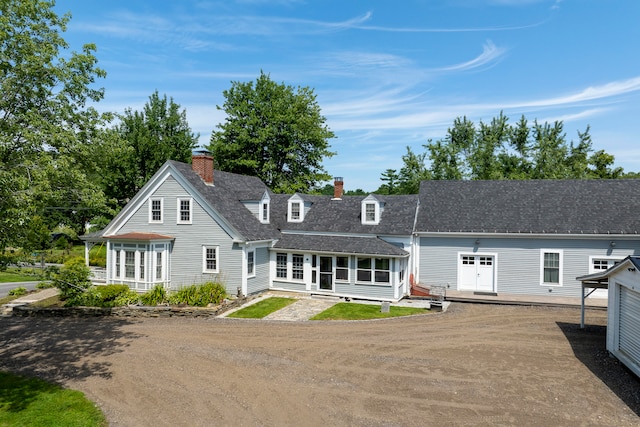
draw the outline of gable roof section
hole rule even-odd
[[[304,200],[312,204],[301,223],[295,223],[287,222],[287,202],[291,195],[274,194],[271,201],[271,221],[278,229],[302,232],[341,233],[383,235],[410,235],[413,230],[418,195],[387,196],[375,195],[376,199],[385,205],[378,225],[363,225],[361,219],[361,204],[365,197],[361,196],[344,196],[340,199],[334,199],[330,196],[303,195]]]
[[[375,237],[362,237],[295,234],[283,234],[280,240],[278,240],[274,246],[275,249],[279,249],[294,250],[316,252],[373,255],[400,257],[408,256],[408,253],[399,247]]]
[[[634,234],[640,233],[640,180],[622,180],[537,180],[515,181],[506,180],[496,181],[423,181],[420,186],[419,205],[416,228],[416,232],[497,233],[567,234],[579,235]]]
[[[214,185],[206,185],[198,174],[194,172],[189,164],[169,160],[170,165],[182,175],[189,183],[204,199],[207,203],[212,208],[240,234],[244,240],[249,241],[270,240],[279,237],[279,232],[270,224],[263,224],[242,204],[241,200],[261,200],[267,188],[259,178],[242,175],[216,170],[214,174]]]

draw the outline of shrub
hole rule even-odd
[[[121,294],[116,297],[114,301],[114,306],[124,306],[128,305],[139,304],[141,297],[138,293],[134,291],[129,289],[128,291]]]
[[[73,258],[66,262],[59,272],[53,275],[53,282],[56,287],[60,289],[60,297],[62,300],[71,299],[83,293],[91,284],[89,279],[90,275],[90,270],[85,264],[83,258],[76,257],[78,258]]]
[[[219,283],[208,282],[201,285],[193,285],[182,288],[170,296],[170,303],[175,304],[186,304],[192,306],[198,306],[203,307],[209,304],[219,304],[226,296],[226,290],[224,286]]]
[[[140,296],[140,299],[144,305],[154,306],[168,302],[167,293],[165,289],[162,285],[158,284],[151,290],[144,294]]]
[[[36,286],[37,289],[46,289],[54,287],[54,284],[50,282],[39,282]]]
[[[226,296],[226,289],[222,284],[218,283],[211,282],[207,282],[199,287],[199,292],[200,296],[199,301],[199,306],[205,306],[209,304],[219,304],[223,301]]]
[[[27,289],[24,287],[18,287],[13,289],[8,292],[8,295],[13,296],[19,296],[24,295],[27,293]]]

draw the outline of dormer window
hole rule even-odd
[[[304,219],[305,210],[304,209],[304,201],[301,197],[297,195],[292,196],[288,201],[288,222],[302,222]]]
[[[291,215],[290,217],[292,221],[299,221],[300,219],[300,202],[293,202],[291,205]]]
[[[268,224],[270,220],[270,198],[269,193],[265,192],[260,203],[258,211],[258,215],[260,222],[264,224]]]
[[[362,224],[367,225],[377,225],[380,220],[381,208],[381,204],[374,196],[370,195],[362,201],[361,214],[361,218]]]

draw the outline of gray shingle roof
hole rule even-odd
[[[417,200],[417,195],[390,196],[374,195],[378,200],[385,204],[378,225],[363,225],[361,219],[361,204],[365,197],[361,196],[345,196],[340,200],[332,200],[332,196],[317,196],[305,195],[304,200],[313,204],[301,223],[287,222],[288,200],[292,195],[272,195],[271,200],[271,221],[279,229],[297,231],[345,233],[382,235],[408,235],[412,234]]]
[[[574,234],[636,234],[640,232],[640,180],[540,180],[504,181],[422,181],[420,189],[420,202],[416,232],[464,232]]]
[[[240,201],[245,200],[260,200],[264,192],[268,190],[266,186],[259,178],[214,170],[214,186],[206,185],[197,173],[193,171],[191,165],[170,160],[171,165],[189,182],[226,221],[248,241],[267,240],[279,237],[279,231],[271,224],[262,224]]]
[[[274,248],[279,249],[333,253],[342,253],[372,255],[391,256],[408,256],[408,253],[399,247],[374,237],[327,236],[323,235],[291,234],[283,234],[282,236],[274,246]]]

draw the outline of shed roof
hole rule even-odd
[[[397,246],[375,237],[330,236],[326,235],[292,234],[283,234],[273,247],[279,249],[332,253],[337,253],[387,256],[398,257],[404,257],[409,255],[408,252]]]

